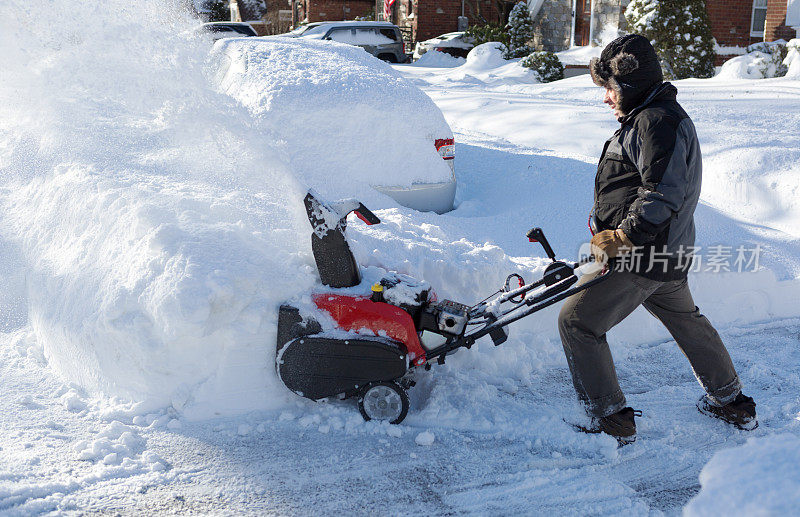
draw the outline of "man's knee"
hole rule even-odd
[[[568,333],[573,327],[576,319],[575,316],[575,295],[567,299],[561,308],[558,317],[558,325],[559,331],[563,339],[566,331]]]

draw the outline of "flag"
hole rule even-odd
[[[391,8],[396,0],[384,0],[384,10],[383,17],[385,21],[391,21]]]

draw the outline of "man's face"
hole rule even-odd
[[[624,115],[617,107],[617,92],[610,88],[606,88],[603,102],[609,105],[613,111],[616,118],[620,118]]]

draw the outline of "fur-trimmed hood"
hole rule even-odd
[[[621,37],[616,39],[606,46],[599,58],[593,58],[590,63],[589,70],[594,83],[602,87],[610,88],[617,93],[618,109],[623,113],[628,113],[642,101],[646,94],[663,81],[663,76],[658,56],[649,41],[642,36],[633,34]]]

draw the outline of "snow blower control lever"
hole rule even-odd
[[[413,386],[417,367],[430,368],[432,364],[444,364],[446,356],[461,348],[470,348],[478,339],[488,336],[496,346],[507,341],[509,325],[602,281],[610,275],[613,267],[602,269],[586,260],[578,263],[558,261],[541,228],[533,228],[527,234],[529,241],[541,243],[550,260],[540,280],[528,284],[516,273],[509,275],[504,286],[477,304],[467,305],[449,300],[438,301],[429,284],[397,273],[386,273],[376,284],[364,282],[346,237],[347,216],[353,212],[367,224],[377,224],[381,220],[355,199],[326,204],[310,191],[303,201],[312,227],[312,249],[323,286],[309,295],[315,309],[285,304],[279,310],[276,364],[280,379],[291,391],[313,400],[329,397],[356,398],[363,418],[400,423],[408,412],[409,402],[406,390]],[[578,276],[591,267],[600,273],[578,285]],[[333,321],[335,328],[323,328],[321,321]],[[325,319],[315,315],[315,310],[327,313]]]
[[[530,242],[537,242],[541,244],[545,251],[545,252],[550,259],[555,262],[556,261],[555,254],[546,238],[542,229],[538,227],[535,227],[528,231],[527,236]]]

